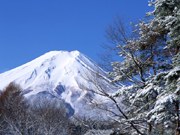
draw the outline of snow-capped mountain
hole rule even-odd
[[[31,100],[47,99],[51,100],[53,98],[61,99],[73,110],[73,114],[84,116],[90,116],[94,115],[102,117],[102,114],[96,112],[99,110],[94,109],[94,111],[89,111],[93,109],[92,108],[88,100],[101,100],[101,102],[106,102],[102,96],[94,94],[91,90],[96,88],[92,83],[91,78],[93,81],[96,74],[102,79],[97,80],[104,84],[108,90],[112,89],[108,81],[110,81],[106,77],[106,73],[93,62],[88,58],[84,55],[77,51],[70,51],[72,52],[64,51],[51,51],[37,58],[36,59],[21,66],[1,74],[0,75],[0,88],[1,90],[5,87],[11,82],[14,82],[18,84],[23,88],[23,92],[26,97]]]

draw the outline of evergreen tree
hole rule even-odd
[[[155,17],[153,21],[154,22],[152,26],[155,27],[160,27],[161,29],[161,33],[164,34],[168,34],[166,35],[170,38],[168,43],[169,43],[167,47],[173,49],[175,54],[176,54],[179,52],[180,44],[180,0],[153,0],[149,3],[154,6],[154,11],[152,12]]]

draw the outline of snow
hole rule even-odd
[[[91,110],[90,106],[87,102],[89,96],[93,96],[93,99],[99,99],[103,100],[104,98],[98,95],[94,95],[87,89],[91,88],[95,88],[89,81],[85,76],[90,75],[90,79],[92,79],[92,76],[96,74],[100,75],[104,79],[102,83],[106,83],[106,88],[112,89],[108,86],[110,81],[105,77],[106,73],[94,63],[94,62],[78,51],[70,51],[72,52],[64,51],[51,51],[21,66],[1,74],[0,75],[0,89],[3,90],[10,82],[14,82],[18,84],[23,88],[23,92],[26,98],[30,99],[34,99],[34,96],[38,97],[41,95],[46,96],[53,95],[51,96],[63,99],[67,103],[71,105],[71,107],[75,109],[75,113],[81,113],[81,115],[92,115],[100,117],[101,114],[96,110],[94,111],[97,113],[92,112],[91,114],[88,110]],[[83,110],[82,112],[82,108],[84,108]]]
[[[176,118],[176,103],[178,102],[180,87],[180,67],[178,66],[177,66],[172,69],[168,71],[162,72],[150,79],[146,82],[146,86],[144,88],[138,89],[132,103],[141,107],[138,111],[141,112],[139,111],[143,112],[137,115],[139,116],[137,117],[141,117],[141,114],[142,114],[147,118],[150,123],[154,122],[155,125],[158,125],[160,123],[162,124],[166,127],[172,126]]]
[[[33,85],[37,85],[43,82],[52,82],[55,84],[59,83],[60,80],[64,83],[62,84],[67,84],[73,86],[77,86],[77,85],[73,77],[77,76],[78,70],[80,71],[84,69],[82,68],[81,70],[81,62],[78,57],[84,57],[85,60],[89,63],[90,63],[88,59],[77,51],[68,52],[66,51],[52,51],[48,53],[47,53],[40,57],[30,62],[19,67],[4,73],[0,75],[1,82],[0,89],[2,89],[8,84],[13,81],[17,82],[15,83],[20,83],[23,88],[27,88]],[[88,65],[85,67],[94,68],[91,70],[95,70],[93,63],[92,65]]]
[[[109,135],[113,134],[113,131],[111,130],[92,130],[88,131],[85,135]]]
[[[176,66],[178,67],[176,67],[168,73],[165,77],[166,80],[167,78],[166,84],[168,84],[170,80],[170,78],[174,77],[175,76],[180,76],[178,74],[180,71],[180,67]],[[177,80],[177,82],[178,82],[178,81]]]

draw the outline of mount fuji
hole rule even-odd
[[[116,88],[110,84],[110,80],[106,77],[106,73],[91,60],[86,56],[82,54],[78,51],[70,51],[72,52],[64,51],[51,51],[23,65],[9,71],[0,74],[0,89],[3,90],[10,82],[14,82],[22,87],[24,96],[30,101],[35,104],[41,100],[41,99],[50,101],[54,99],[63,100],[71,115],[85,116],[90,117],[106,117],[106,114],[104,114],[99,110],[93,107],[90,103],[92,101],[97,101],[108,105],[109,101],[102,96],[94,93],[96,89],[95,85],[93,84],[91,80],[95,80],[99,82],[108,92],[112,92]],[[99,79],[95,79],[95,77],[98,73]]]

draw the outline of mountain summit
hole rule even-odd
[[[79,52],[77,51],[70,51],[72,52],[64,51],[51,51],[39,57],[34,60],[14,69],[1,74],[0,75],[1,82],[0,89],[1,89],[11,82],[14,81],[19,84],[24,88],[32,87],[32,86],[36,85],[36,86],[43,83],[52,83],[56,85],[60,82],[64,84],[65,85],[72,86],[76,87],[78,85],[76,81],[74,80],[78,79],[79,75],[78,74],[85,70],[89,70],[93,71],[100,70],[94,63],[85,56]]]
[[[64,51],[51,51],[37,58],[36,59],[21,66],[1,74],[0,75],[0,90],[7,86],[10,82],[14,82],[18,84],[23,88],[23,92],[25,96],[31,100],[36,99],[36,100],[41,98],[47,99],[58,98],[63,100],[69,105],[73,108],[74,113],[79,115],[81,113],[82,116],[87,114],[91,116],[95,112],[89,113],[90,107],[89,103],[88,103],[87,99],[103,99],[101,96],[101,98],[90,91],[93,87],[89,81],[86,77],[93,74],[98,74],[107,81],[102,81],[102,83],[107,83],[104,85],[108,85],[108,80],[105,76],[105,72],[100,68],[92,61],[84,55],[77,51],[70,51],[72,52]]]

